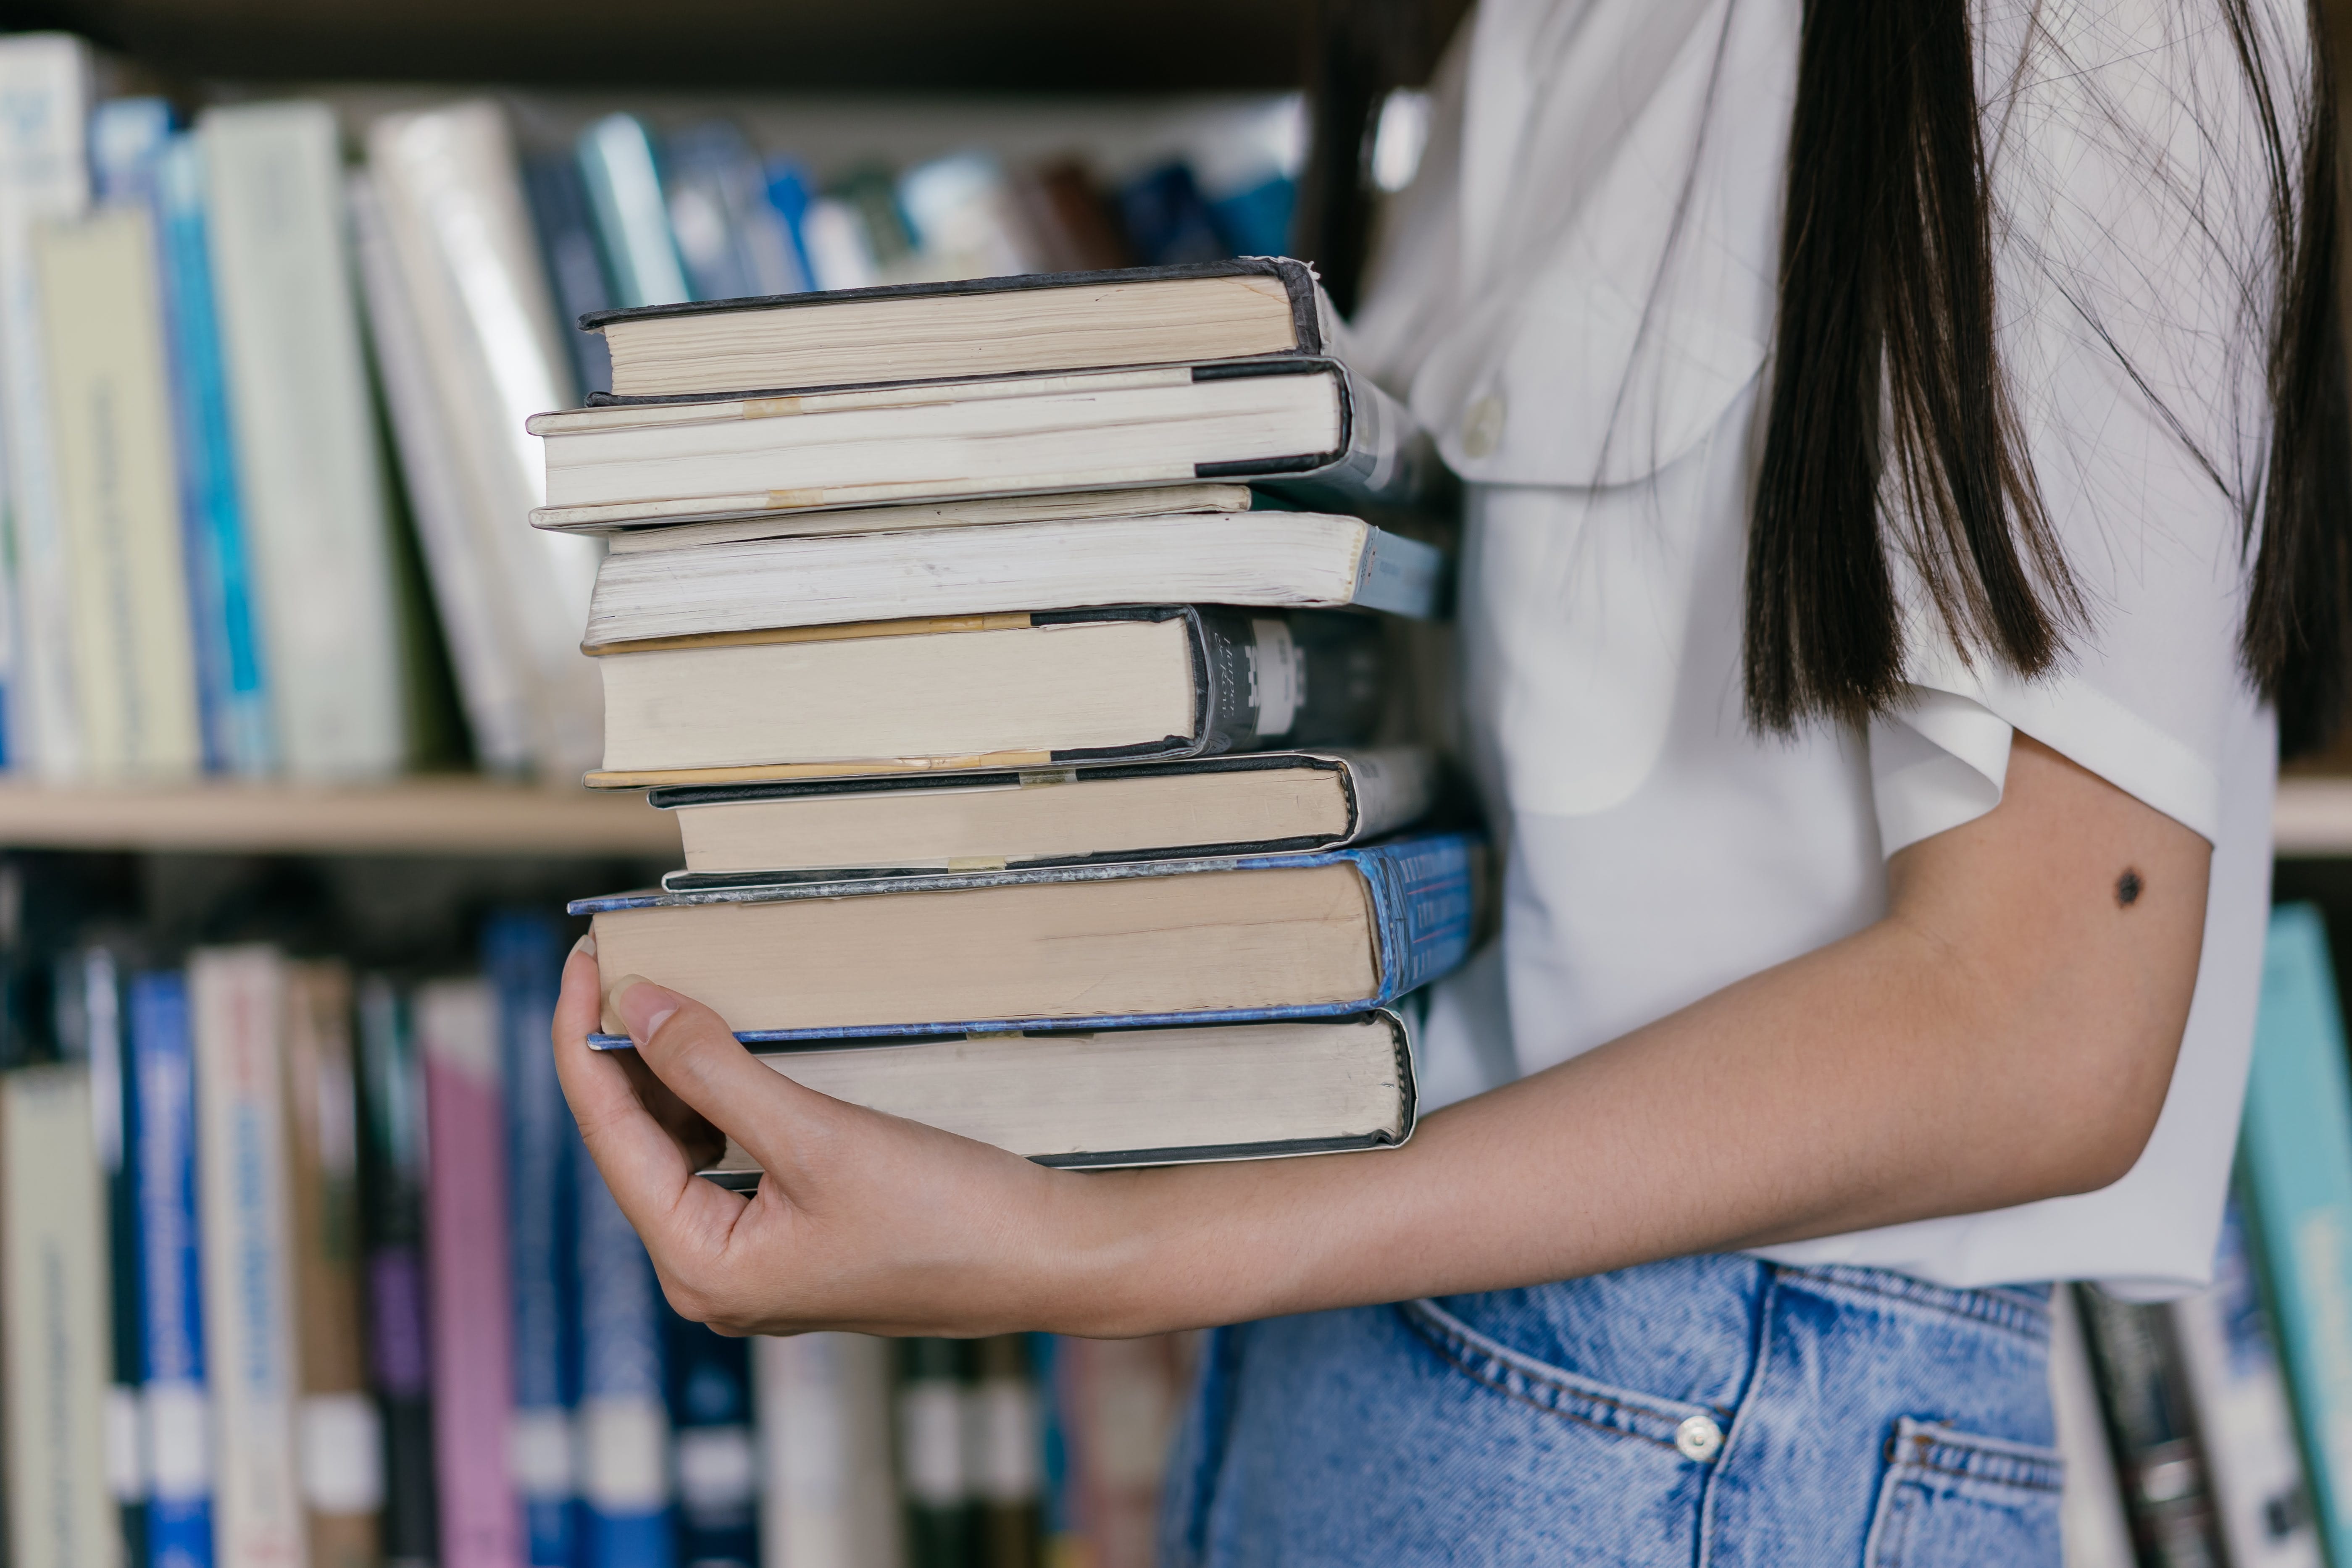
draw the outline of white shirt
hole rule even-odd
[[[2268,894],[2275,727],[2235,657],[2247,580],[2238,497],[2253,492],[2269,435],[2263,347],[2274,269],[2258,131],[2226,33],[2192,30],[2168,0],[1978,0],[1979,86],[1994,206],[2000,345],[2045,507],[2092,612],[2061,670],[2032,682],[1958,653],[1906,587],[1906,708],[1863,731],[1825,724],[1760,738],[1743,722],[1740,651],[1746,529],[1767,382],[1801,0],[1486,0],[1441,68],[1423,172],[1391,214],[1371,294],[1353,324],[1362,359],[1409,402],[1469,486],[1461,616],[1466,746],[1504,854],[1503,936],[1433,998],[1424,1048],[1433,1101],[1572,1058],[1738,979],[1854,932],[1884,913],[1885,855],[1993,808],[2020,729],[2201,834],[2214,846],[2205,940],[2186,1035],[2158,1126],[2132,1172],[2102,1192],[1760,1250],[1776,1260],[1873,1264],[1956,1285],[2088,1277],[2139,1296],[2177,1292],[2208,1278],[2244,1090]],[[2308,49],[2300,6],[2273,0],[2263,16],[2277,80],[2300,82]]]

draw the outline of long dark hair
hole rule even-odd
[[[1963,656],[1994,659],[2028,676],[2053,669],[2089,616],[2044,511],[2001,372],[1995,340],[1993,226],[1977,97],[1969,0],[1805,0],[1782,249],[1777,348],[1747,560],[1747,711],[1759,728],[1785,731],[1814,716],[1859,721],[1900,701],[1904,632],[1890,548],[1903,554]],[[2248,0],[2214,0],[2245,76],[2270,166],[2269,217],[2279,263],[2265,370],[2273,424],[2267,464],[2252,483],[2233,485],[2217,463],[2205,465],[2240,508],[2252,576],[2240,653],[2250,677],[2277,708],[2284,750],[2309,750],[2326,738],[2344,704],[2352,571],[2352,432],[2339,329],[2335,98],[2317,15],[2312,16],[2312,90],[2281,109]]]

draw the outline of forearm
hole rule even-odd
[[[1059,1298],[1076,1332],[1133,1333],[1341,1305],[1475,1291],[1601,1271],[1661,1258],[1796,1239],[1926,1218],[1978,1211],[2096,1184],[2070,1164],[2069,1144],[2101,1106],[2147,1101],[2151,1085],[2113,1084],[2116,1071],[2169,1079],[2170,1050],[2126,1053],[2120,1068],[2081,1057],[2098,1043],[2060,999],[1987,996],[1925,932],[1894,920],[1738,984],[1580,1058],[1430,1116],[1404,1148],[1367,1155],[1075,1176],[1087,1245],[1072,1256],[1076,1278]]]

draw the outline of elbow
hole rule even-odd
[[[2061,1069],[2043,1079],[2044,1113],[2025,1120],[2039,1131],[2043,1157],[2027,1163],[2037,1173],[2035,1198],[2074,1196],[2104,1189],[2125,1178],[2143,1156],[2161,1116],[2186,1023],[2186,1006],[2096,1033],[2105,1038],[2074,1040],[2061,1057]]]

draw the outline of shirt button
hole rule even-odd
[[[1464,413],[1461,433],[1462,446],[1465,455],[1473,459],[1485,458],[1496,450],[1502,437],[1507,408],[1500,395],[1489,394],[1475,400]]]
[[[1717,1423],[1706,1416],[1693,1416],[1681,1422],[1676,1429],[1675,1440],[1678,1451],[1688,1459],[1699,1462],[1710,1461],[1719,1453],[1725,1437]]]

